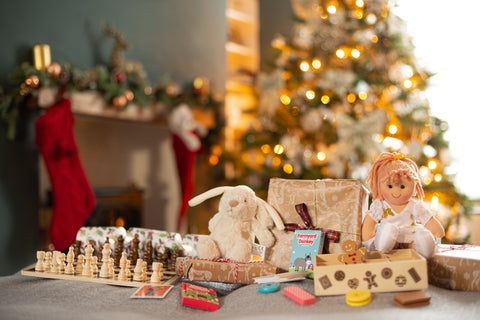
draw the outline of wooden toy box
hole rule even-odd
[[[413,250],[409,249],[398,249],[386,254],[377,251],[369,252],[364,256],[364,263],[356,264],[344,264],[337,260],[340,254],[328,254],[318,255],[315,257],[314,272],[314,290],[316,296],[340,295],[345,294],[350,291],[359,289],[374,292],[387,292],[417,290],[428,288],[427,261]]]

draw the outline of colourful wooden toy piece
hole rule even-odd
[[[263,293],[269,293],[279,291],[280,287],[280,283],[276,282],[267,282],[269,283],[264,283],[259,286],[258,290]]]
[[[297,286],[290,286],[285,288],[284,288],[283,292],[285,296],[286,296],[293,300],[301,305],[305,305],[312,304],[315,302],[315,297],[309,293]]]
[[[406,308],[413,307],[422,306],[430,304],[430,302],[431,296],[427,293],[423,291],[419,290],[415,291],[411,291],[402,293],[395,294],[393,302],[398,306]]]
[[[371,294],[369,291],[365,290],[355,290],[348,292],[346,295],[346,303],[351,306],[362,306],[367,304],[370,303],[371,299]]]

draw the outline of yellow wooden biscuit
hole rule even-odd
[[[346,303],[351,306],[362,306],[368,304],[371,300],[371,295],[369,291],[365,290],[355,290],[348,292],[346,295]]]

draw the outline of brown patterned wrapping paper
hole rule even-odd
[[[361,231],[362,215],[368,208],[368,190],[357,180],[340,179],[316,180],[304,180],[272,178],[269,185],[267,202],[275,208],[282,218],[284,223],[291,223],[304,224],[295,209],[296,204],[305,203],[315,227],[331,229],[340,232],[339,242],[334,243],[325,242],[327,253],[343,253],[342,243],[347,240],[354,240],[358,248],[361,246]],[[267,255],[266,261],[278,267],[284,271],[288,270],[294,236],[294,232],[289,232],[272,229],[277,241]]]
[[[193,281],[207,281],[229,283],[250,284],[254,282],[254,278],[264,276],[272,275],[276,273],[277,269],[276,267],[263,262],[245,263],[224,262],[204,260],[191,258],[177,258],[175,271],[179,275]]]
[[[466,245],[439,245],[438,251],[428,262],[428,267],[429,283],[440,287],[454,290],[475,291],[480,291],[480,246]]]

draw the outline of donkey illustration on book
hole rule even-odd
[[[300,258],[300,257],[295,259],[293,265],[295,271],[306,270],[308,265],[310,265],[312,262],[311,257],[311,253],[305,255],[305,258]]]

